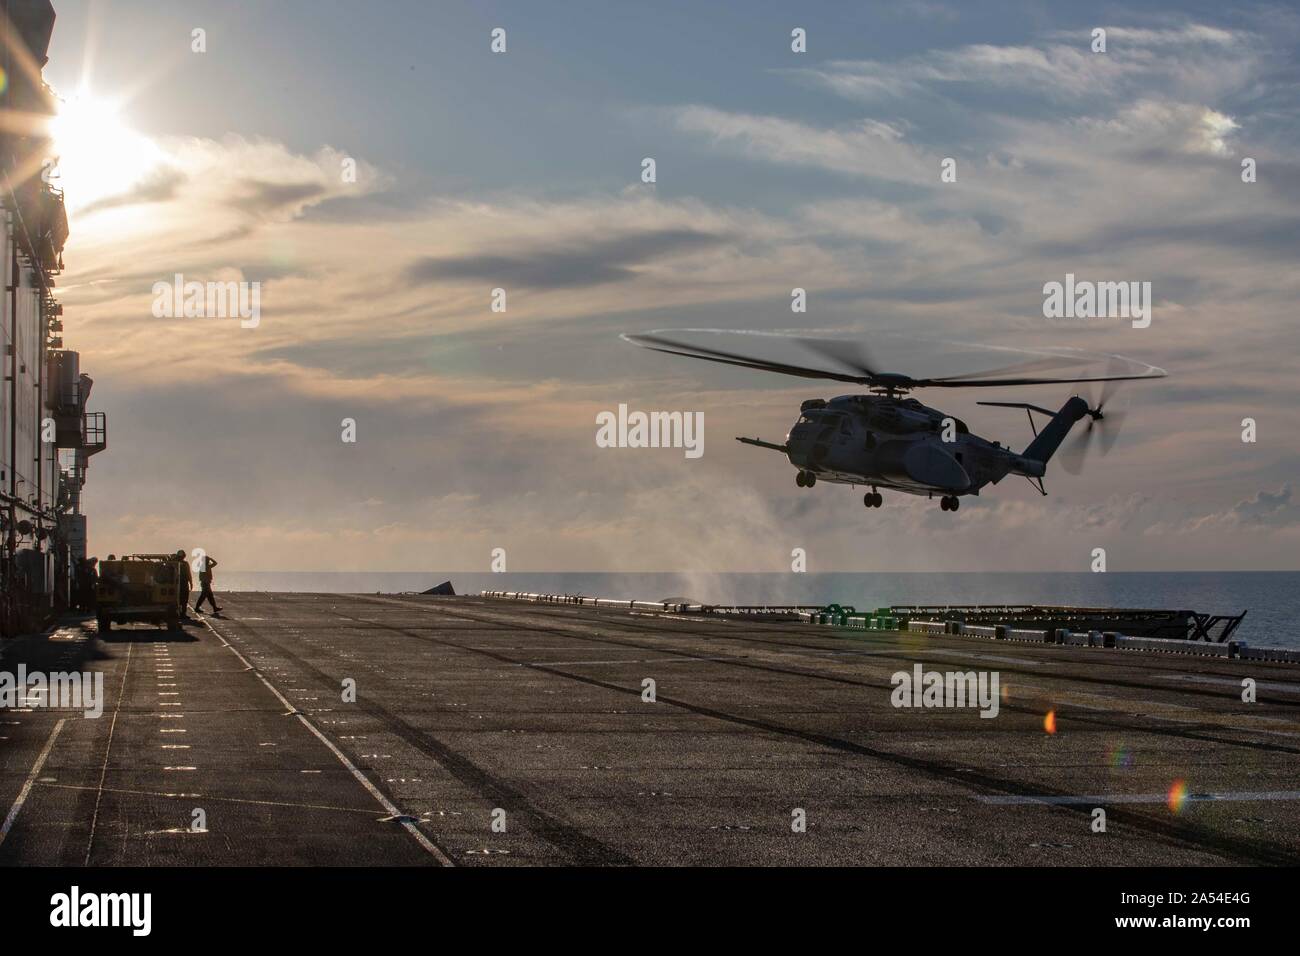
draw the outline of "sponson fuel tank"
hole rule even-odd
[[[970,478],[962,465],[937,442],[921,441],[887,441],[880,444],[875,451],[875,466],[884,477],[902,482],[910,482],[941,487],[956,492],[964,490],[970,486]]]

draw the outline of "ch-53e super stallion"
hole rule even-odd
[[[857,343],[815,338],[790,339],[844,370],[818,368],[686,341],[684,333],[710,332],[714,337],[766,334],[687,329],[658,331],[622,337],[634,344],[661,352],[788,375],[865,385],[867,393],[805,400],[784,444],[742,437],[739,442],[784,453],[796,470],[796,484],[809,488],[821,481],[868,487],[863,504],[872,509],[884,504],[881,489],[938,499],[943,511],[957,511],[962,496],[972,495],[1012,474],[1027,478],[1043,495],[1046,467],[1075,424],[1087,418],[1089,423],[1061,453],[1066,470],[1077,472],[1089,448],[1099,440],[1103,455],[1114,443],[1115,431],[1104,425],[1118,425],[1119,412],[1108,418],[1104,410],[1116,382],[1164,377],[1164,370],[1130,359],[1108,355],[1105,375],[1065,377],[1032,374],[1043,369],[1094,362],[1098,357],[1066,349],[1033,352],[1034,359],[980,373],[924,377],[882,370]],[[1028,403],[987,401],[976,404],[1025,410],[1035,436],[1021,453],[972,433],[963,421],[908,396],[909,391],[925,388],[984,388],[1105,382],[1095,406],[1081,396],[1072,396],[1056,411]],[[1036,412],[1049,418],[1040,431],[1032,415]]]

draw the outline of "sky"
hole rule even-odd
[[[93,459],[85,496],[92,554],[202,547],[232,570],[487,570],[498,547],[511,571],[785,571],[801,547],[810,571],[1087,570],[1100,546],[1111,570],[1300,568],[1296,309],[1300,244],[1300,11],[1283,5],[1010,3],[699,3],[173,2],[61,0],[45,79],[67,103],[58,138],[71,233],[59,282],[67,342],[95,380],[91,407],[108,412],[108,450]],[[927,500],[894,494],[870,511],[848,486],[799,487],[782,456],[732,441],[739,434],[782,441],[803,401],[851,388],[699,363],[633,348],[619,334],[690,327],[808,331],[859,340],[889,355],[890,335],[998,346],[1076,347],[1131,356],[1169,370],[1169,378],[1121,388],[1114,401],[1128,413],[1114,449],[1076,477],[1049,466],[1046,498],[1014,477],[947,514]],[[1152,321],[1044,318],[1043,285],[1066,278],[1152,283]],[[598,448],[596,415],[618,408],[703,412],[706,450]],[[261,320],[155,316],[155,283],[186,280],[259,283]],[[976,394],[920,394],[988,438],[1020,448],[1033,436],[1020,412],[975,407]],[[1059,406],[1072,390],[1046,385],[996,397]],[[790,311],[794,287],[807,289],[807,313]],[[506,289],[506,311],[492,311],[492,289]],[[506,52],[491,51],[493,29],[505,30]],[[794,29],[806,31],[806,52],[791,50]],[[656,182],[642,181],[644,158],[654,158]],[[1244,418],[1255,420],[1256,441],[1242,441]]]

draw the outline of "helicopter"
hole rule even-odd
[[[738,436],[740,443],[784,453],[796,470],[796,484],[804,489],[825,482],[867,487],[863,505],[878,509],[885,502],[881,489],[939,500],[942,511],[957,512],[962,497],[976,495],[1010,475],[1023,476],[1044,496],[1046,467],[1076,424],[1087,418],[1089,423],[1061,453],[1064,466],[1075,474],[1099,439],[1103,455],[1112,447],[1116,434],[1106,424],[1118,426],[1122,412],[1104,413],[1117,382],[1167,376],[1163,369],[1119,356],[1105,356],[1110,362],[1105,375],[1061,377],[1032,373],[1094,361],[1099,357],[1071,349],[1031,352],[1035,359],[981,373],[920,377],[883,370],[858,343],[832,339],[783,337],[842,367],[837,371],[690,343],[681,337],[683,333],[776,336],[728,330],[684,329],[622,335],[624,340],[647,349],[709,361],[799,377],[848,382],[866,387],[866,393],[803,400],[799,417],[782,443]],[[980,401],[978,405],[1025,410],[1035,436],[1021,452],[974,434],[963,421],[908,396],[912,390],[931,388],[985,388],[1102,382],[1102,394],[1095,404],[1076,394],[1055,410],[1024,402]],[[1034,412],[1048,417],[1040,431]]]

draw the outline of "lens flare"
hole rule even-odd
[[[1053,736],[1057,730],[1057,724],[1055,711],[1051,710],[1045,715],[1043,727],[1046,733]]]
[[[1184,780],[1178,779],[1173,782],[1169,789],[1167,797],[1167,803],[1171,812],[1175,814],[1180,814],[1187,800],[1188,794],[1188,787]]]
[[[1109,761],[1112,769],[1126,770],[1131,768],[1134,763],[1134,758],[1132,753],[1126,748],[1122,746],[1118,746],[1111,752]]]
[[[119,118],[119,103],[80,90],[62,103],[48,126],[57,158],[58,185],[65,190],[69,208],[81,207],[109,197],[123,195],[159,168],[164,158],[162,150],[150,140],[131,129]]]

